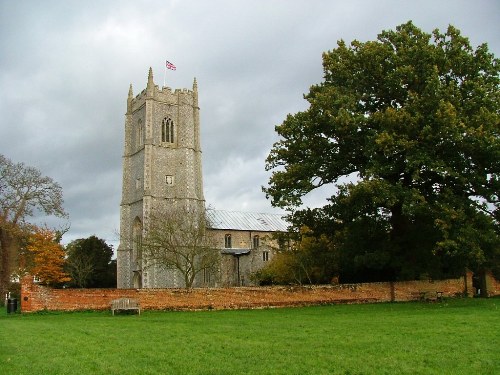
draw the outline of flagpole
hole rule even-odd
[[[164,76],[163,87],[166,87],[166,74],[167,70],[166,63],[164,65]]]
[[[164,87],[166,87],[166,75],[167,69],[174,70],[174,71],[176,70],[176,66],[167,60],[165,60],[165,64],[164,69],[165,69],[164,78]]]

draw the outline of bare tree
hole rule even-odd
[[[75,286],[81,288],[85,288],[94,272],[94,265],[92,261],[91,257],[84,254],[76,254],[76,255],[68,257],[66,264],[68,273],[71,275],[72,281]]]
[[[175,270],[181,273],[184,278],[185,288],[191,288],[197,276],[202,272],[217,273],[219,265],[220,255],[215,245],[215,238],[213,232],[207,230],[208,223],[205,209],[191,209],[184,207],[166,210],[154,212],[150,217],[149,225],[140,246],[145,267],[159,266],[164,269]]]
[[[26,224],[26,219],[38,212],[48,215],[54,215],[60,217],[66,217],[63,207],[62,188],[49,177],[42,176],[39,170],[21,163],[14,163],[9,159],[0,154],[0,274],[0,293],[5,293],[10,283],[10,278],[14,268],[14,262],[19,251],[19,242]]]

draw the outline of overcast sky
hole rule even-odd
[[[382,1],[310,1],[276,0],[228,1],[216,0],[154,1],[0,1],[0,153],[14,161],[33,166],[62,185],[71,227],[63,242],[96,234],[117,248],[118,240],[124,124],[128,88],[132,83],[135,95],[145,88],[149,66],[153,68],[155,84],[163,86],[165,59],[177,65],[177,71],[167,73],[166,84],[172,88],[191,88],[195,76],[198,82],[202,137],[204,188],[207,203],[217,209],[262,212],[275,212],[261,190],[270,176],[264,169],[265,159],[277,138],[273,129],[288,115],[308,108],[303,96],[311,85],[322,81],[321,53],[335,48],[337,40],[373,40],[383,30],[391,29],[410,20],[426,32],[452,24],[469,37],[473,47],[486,41],[493,53],[500,55],[500,1]],[[324,204],[325,191],[304,200],[310,207]]]

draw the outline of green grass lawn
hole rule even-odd
[[[123,314],[113,317],[110,312],[15,314],[7,315],[4,308],[0,315],[0,374],[283,374],[500,374],[500,299],[447,300],[441,303],[408,303],[322,306],[316,307],[256,310],[188,312],[145,312],[140,316]]]

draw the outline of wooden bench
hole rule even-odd
[[[120,298],[111,301],[111,307],[112,315],[114,315],[115,311],[120,311],[120,310],[124,311],[129,310],[127,311],[133,310],[137,311],[140,316],[140,307],[138,302],[136,299],[126,298]]]
[[[411,295],[411,296],[413,300],[424,301],[426,300],[427,294],[429,292],[425,291],[420,291],[416,292],[412,292]]]
[[[436,291],[434,297],[434,292],[428,291],[419,291],[417,292],[412,292],[411,295],[413,300],[426,301],[442,301],[443,297],[443,292],[441,291]]]

